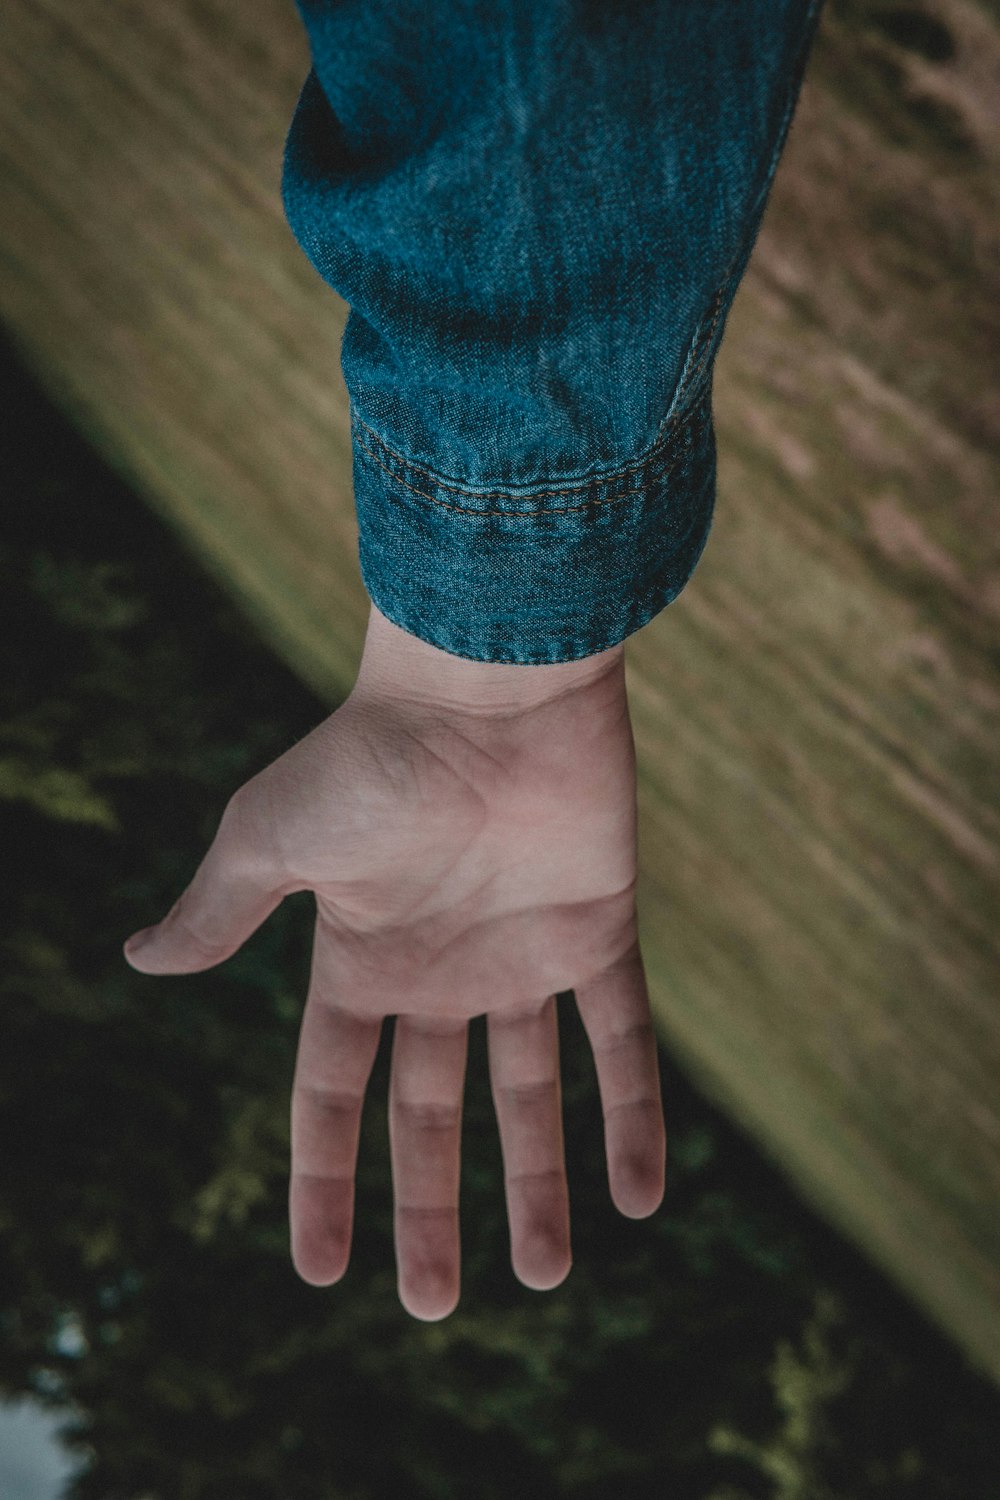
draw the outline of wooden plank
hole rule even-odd
[[[713,1096],[743,1122],[813,1201],[919,1300],[980,1366],[1000,1381],[1000,1023],[997,921],[1000,878],[1000,560],[993,507],[1000,478],[1000,412],[991,359],[998,342],[998,27],[995,13],[968,0],[938,0],[939,43],[861,0],[830,5],[751,267],[731,317],[716,379],[721,488],[711,543],[684,595],[629,643],[628,669],[640,771],[642,937],[661,1034]],[[345,308],[312,271],[283,221],[280,152],[309,54],[293,5],[136,1],[125,10],[86,0],[10,0],[0,63],[0,313],[32,366],[78,423],[248,609],[283,658],[332,704],[351,689],[368,606],[358,573],[346,396],[338,365]]]

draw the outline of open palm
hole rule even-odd
[[[312,889],[317,907],[314,949],[293,1085],[290,1214],[293,1264],[305,1281],[322,1286],[338,1280],[348,1265],[353,1227],[354,1181],[363,1101],[385,1016],[395,1015],[389,1110],[399,1296],[414,1317],[440,1319],[458,1304],[460,1280],[459,1194],[461,1124],[469,1019],[486,1014],[491,1082],[503,1153],[513,1269],[524,1285],[543,1290],[562,1282],[571,1265],[569,1200],[563,1147],[556,994],[572,989],[594,1053],[604,1117],[610,1191],[617,1207],[632,1218],[651,1214],[663,1199],[665,1134],[655,1046],[635,917],[636,843],[635,760],[622,665],[526,710],[469,712],[357,687],[339,710],[234,794],[193,881],[145,944],[125,950],[133,966],[150,974],[200,971],[229,958],[292,890]]]

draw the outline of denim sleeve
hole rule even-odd
[[[716,488],[711,375],[728,312],[749,258],[800,87],[822,0],[297,0],[313,59],[285,143],[281,196],[292,233],[319,274],[351,306],[340,354],[351,407],[352,461],[362,580],[376,608],[402,629],[452,654],[481,661],[533,664],[580,659],[622,642],[678,596],[697,565],[710,529]]]

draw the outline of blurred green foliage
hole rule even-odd
[[[341,1284],[321,1291],[302,1284],[290,1266],[286,1212],[289,1090],[308,972],[313,905],[308,893],[289,898],[237,956],[207,974],[150,980],[127,969],[119,947],[131,930],[161,918],[195,870],[230,793],[328,712],[287,674],[166,530],[63,424],[7,350],[0,361],[6,435],[0,455],[1,810],[7,893],[2,922],[0,1130],[0,1391],[36,1395],[67,1416],[67,1431],[86,1463],[72,1500],[390,1500],[525,1495],[693,1500],[984,1500],[995,1496],[1000,1399],[885,1281],[799,1203],[787,1183],[660,1055],[670,1144],[666,1205],[649,1221],[626,1221],[610,1205],[593,1063],[569,994],[559,998],[575,1263],[567,1282],[550,1294],[525,1290],[511,1273],[499,1148],[489,1093],[482,1021],[473,1024],[463,1136],[463,1299],[452,1317],[432,1325],[410,1319],[396,1298],[386,1105],[391,1024],[386,1026],[364,1114],[352,1265]]]

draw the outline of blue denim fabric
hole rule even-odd
[[[823,0],[297,0],[313,56],[285,144],[282,196],[290,229],[321,276],[351,305],[340,357],[349,394],[361,574],[374,605],[402,629],[452,654],[483,661],[534,664],[580,659],[622,642],[678,596],[696,567],[710,529],[716,490],[711,374],[730,306],[748,261],[796,102]]]

